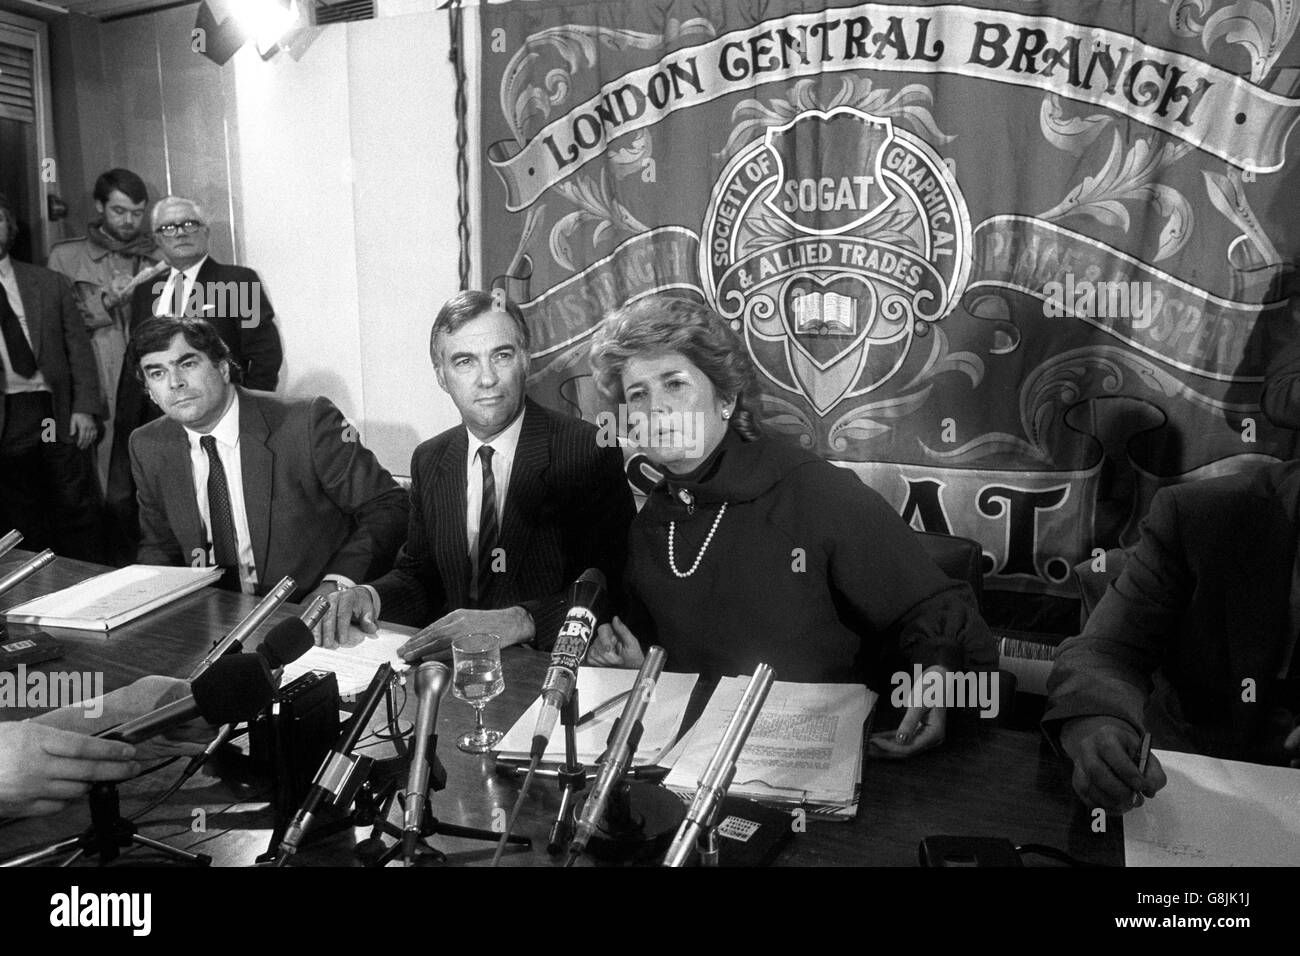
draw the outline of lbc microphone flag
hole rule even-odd
[[[733,324],[760,370],[765,429],[856,472],[916,528],[967,536],[981,542],[989,588],[1071,597],[1070,567],[1100,548],[1129,545],[1156,489],[1292,456],[1295,434],[1264,419],[1258,401],[1267,359],[1296,336],[1290,306],[1300,189],[1287,164],[1300,105],[1299,4],[1274,0],[860,4],[782,0],[563,3],[540,1],[480,6],[483,278],[520,303],[534,337],[529,393],[544,404],[594,420],[603,407],[586,364],[591,330],[611,308],[662,291],[700,298]]]

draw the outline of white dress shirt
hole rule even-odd
[[[258,577],[254,558],[243,489],[240,446],[239,409],[240,402],[237,391],[230,406],[211,432],[226,477],[237,540],[240,585],[243,593],[255,593]],[[201,434],[186,428],[193,470],[194,489],[199,512],[209,543],[213,538],[207,487],[210,467],[208,457],[200,444]],[[215,563],[212,551],[205,557],[209,565]]]
[[[172,269],[162,293],[154,303],[154,316],[171,315],[174,298],[175,285],[178,280],[184,282],[184,301],[188,304],[191,300],[198,272],[209,256],[205,255],[202,259],[183,270]],[[199,317],[205,317],[201,312]]]
[[[30,378],[21,377],[14,370],[3,337],[0,335],[0,361],[3,365],[5,394],[12,394],[43,391],[49,391],[49,387],[39,368],[34,376]],[[19,325],[31,346],[31,335],[24,308],[19,292],[12,262],[9,256],[5,255],[0,261],[0,285],[4,288],[10,305],[18,318]]]
[[[524,415],[522,410],[514,422],[488,442],[482,442],[471,433],[468,434],[467,465],[467,510],[466,519],[468,552],[472,567],[478,567],[478,544],[483,493],[482,467],[478,457],[478,449],[487,443],[493,450],[491,467],[495,485],[498,536],[501,528],[511,472],[521,432]]]

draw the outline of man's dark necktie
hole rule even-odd
[[[186,300],[184,292],[185,288],[185,278],[182,273],[177,272],[174,279],[171,311],[171,315],[178,318],[184,316],[185,312]]]
[[[0,333],[3,337],[12,368],[16,374],[24,378],[32,378],[38,370],[35,356],[23,331],[17,315],[11,305],[4,287],[0,284]]]
[[[227,569],[218,586],[231,590],[240,590],[238,559],[238,547],[229,489],[225,472],[213,436],[201,436],[200,444],[209,461],[209,471],[207,485],[209,519],[215,565]]]
[[[492,579],[492,565],[498,537],[498,528],[495,483],[491,463],[494,451],[491,446],[485,445],[477,450],[481,465],[482,483],[482,500],[479,526],[477,567],[471,586],[471,601],[477,607],[485,606]]]

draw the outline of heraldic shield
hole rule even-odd
[[[808,110],[768,130],[732,159],[717,182],[702,233],[701,271],[707,299],[727,318],[736,322],[759,369],[777,387],[804,397],[818,415],[827,415],[837,404],[877,391],[901,371],[914,338],[948,313],[964,281],[968,220],[950,170],[924,141],[884,119],[845,105],[828,110]]]
[[[886,118],[878,118],[849,107],[839,107],[830,111],[812,110],[799,114],[790,122],[766,131],[766,147],[776,163],[777,187],[765,200],[766,205],[797,229],[813,235],[833,235],[862,226],[883,211],[896,197],[882,174],[882,153],[893,137],[892,122]]]

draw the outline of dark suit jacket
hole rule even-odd
[[[191,302],[193,314],[210,322],[225,341],[244,373],[242,383],[246,388],[268,391],[275,391],[283,356],[280,337],[273,320],[275,315],[258,274],[250,268],[223,264],[209,257],[197,272],[196,288],[200,290]],[[155,304],[166,288],[169,270],[153,282],[136,287],[132,300],[133,326],[155,314]]]
[[[595,427],[579,419],[560,416],[526,399],[523,425],[506,495],[499,544],[505,553],[505,571],[494,577],[480,604],[495,608],[524,606],[534,618],[537,645],[546,648],[553,642],[568,607],[568,589],[583,571],[594,566],[605,573],[614,603],[619,601],[628,529],[634,510],[620,449],[598,447]],[[466,532],[467,430],[461,424],[421,444],[413,454],[409,534],[393,570],[374,584],[381,598],[383,619],[422,628],[450,610],[467,607],[471,571]]]
[[[1240,759],[1258,759],[1263,723],[1272,702],[1263,696],[1274,682],[1292,632],[1290,607],[1297,554],[1297,517],[1300,513],[1300,462],[1288,462],[1245,473],[1167,488],[1158,492],[1143,523],[1141,541],[1088,620],[1082,633],[1062,643],[1049,682],[1049,704],[1043,720],[1049,732],[1058,732],[1062,721],[1087,715],[1110,715],[1151,731],[1156,747]],[[1243,700],[1243,681],[1250,679],[1257,690],[1255,701]]]
[[[360,584],[388,570],[405,537],[409,508],[407,494],[359,441],[347,439],[345,419],[328,398],[286,402],[240,388],[239,401],[241,469],[246,510],[261,594],[289,574],[298,586],[290,600],[298,600],[329,573],[339,573]],[[139,500],[141,541],[137,560],[141,563],[173,565],[190,564],[196,551],[205,552],[208,544],[196,502],[188,438],[182,425],[164,417],[135,431],[130,440],[132,468]]]
[[[257,273],[245,267],[225,265],[208,257],[197,273],[196,288],[202,290],[192,301],[194,314],[210,322],[229,347],[233,357],[243,370],[242,384],[248,388],[271,392],[275,390],[283,357],[280,337],[274,322],[274,313]],[[160,416],[158,410],[149,400],[132,367],[123,366],[115,403],[117,444],[124,443],[135,428]],[[136,287],[132,297],[130,335],[139,324],[155,314],[155,304],[166,288],[169,270],[153,282]]]
[[[95,357],[70,283],[63,275],[10,258],[27,322],[32,349],[39,368],[51,390],[57,438],[61,441],[71,441],[68,431],[72,412],[99,416],[102,402]],[[4,425],[4,402],[0,399],[0,432]],[[4,372],[0,367],[0,396],[3,396]]]

